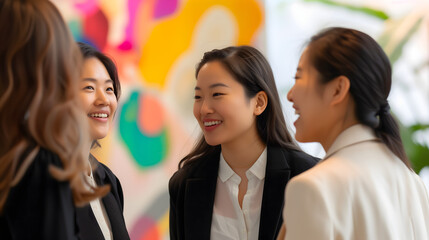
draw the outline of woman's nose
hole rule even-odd
[[[211,113],[213,113],[213,110],[209,101],[205,100],[203,100],[201,105],[200,112],[203,115]]]
[[[108,105],[109,103],[109,101],[107,97],[105,92],[101,90],[97,90],[96,96],[96,100],[95,104],[98,105]]]
[[[293,85],[292,88],[288,91],[287,96],[287,100],[291,102],[293,102],[293,92],[292,94],[294,87]]]

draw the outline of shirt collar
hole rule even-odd
[[[266,146],[264,150],[261,154],[257,160],[247,172],[247,173],[251,173],[257,177],[258,179],[262,180],[265,178],[267,159],[267,148]],[[225,160],[222,153],[220,154],[219,173],[219,177],[222,182],[225,182],[235,174],[235,173],[228,164]]]
[[[261,180],[263,180],[265,177],[267,161],[267,148],[266,146],[264,150],[262,153],[259,157],[258,159],[248,171],[249,172],[250,172],[254,175]]]
[[[346,129],[338,135],[334,142],[328,150],[324,159],[326,159],[333,155],[333,154],[346,147],[352,145],[362,142],[367,141],[378,140],[378,139],[375,134],[374,130],[367,126],[360,124],[356,124]]]

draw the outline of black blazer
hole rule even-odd
[[[26,171],[19,183],[10,190],[3,212],[0,216],[0,239],[5,240],[9,239],[20,240],[34,239],[53,240],[59,239],[64,240],[77,239],[75,221],[75,207],[73,201],[71,189],[68,181],[61,182],[53,178],[48,170],[51,165],[62,168],[62,163],[58,155],[41,147],[38,153]]]
[[[199,240],[210,239],[210,233],[213,209],[219,165],[220,150],[204,159],[198,159],[193,163],[178,170],[171,178],[169,183],[170,205],[170,236],[171,240]],[[284,203],[284,193],[285,187],[290,178],[310,168],[316,164],[318,159],[299,151],[268,146],[267,153],[267,162],[260,218],[259,239],[264,240],[275,239],[283,222],[282,215],[282,211]]]
[[[123,194],[120,182],[118,179],[109,168],[92,157],[91,159],[97,166],[93,172],[94,179],[99,187],[109,183],[111,186],[111,191],[101,199],[103,203],[110,222],[113,238],[116,240],[128,240],[130,239],[127,231],[123,215]],[[79,238],[82,240],[104,240],[104,237],[93,212],[89,204],[83,207],[76,208],[76,222]]]

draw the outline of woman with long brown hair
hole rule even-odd
[[[76,230],[75,221],[75,205],[80,206],[95,198],[106,194],[109,190],[109,186],[91,187],[84,179],[83,174],[89,171],[88,157],[87,153],[90,143],[88,124],[79,99],[78,90],[82,60],[80,52],[72,38],[67,26],[55,6],[49,0],[2,0],[0,4],[0,63],[0,122],[0,211],[0,231],[3,239],[74,239]]]
[[[288,132],[274,78],[270,65],[261,52],[251,46],[240,46],[214,50],[205,53],[196,70],[196,79],[194,110],[194,115],[202,130],[203,134],[194,149],[180,161],[179,169],[172,177],[169,184],[170,200],[170,238],[174,239],[275,239],[282,223],[281,210],[283,206],[283,198],[284,188],[290,178],[312,167],[318,160],[300,151]]]

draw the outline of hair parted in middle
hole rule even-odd
[[[220,63],[231,75],[237,81],[242,85],[248,98],[254,97],[258,92],[263,91],[266,93],[268,100],[267,106],[263,113],[256,117],[256,122],[258,135],[265,144],[275,146],[299,150],[299,148],[290,134],[286,125],[278,92],[272,70],[267,60],[261,52],[255,48],[250,46],[232,46],[221,49],[215,49],[205,53],[202,59],[197,65],[195,75],[197,77],[201,68],[207,63],[216,61]],[[186,165],[191,164],[194,160],[216,152],[220,152],[220,146],[210,146],[205,140],[204,136],[201,136],[196,145],[191,152],[180,161],[179,165],[179,169]]]

